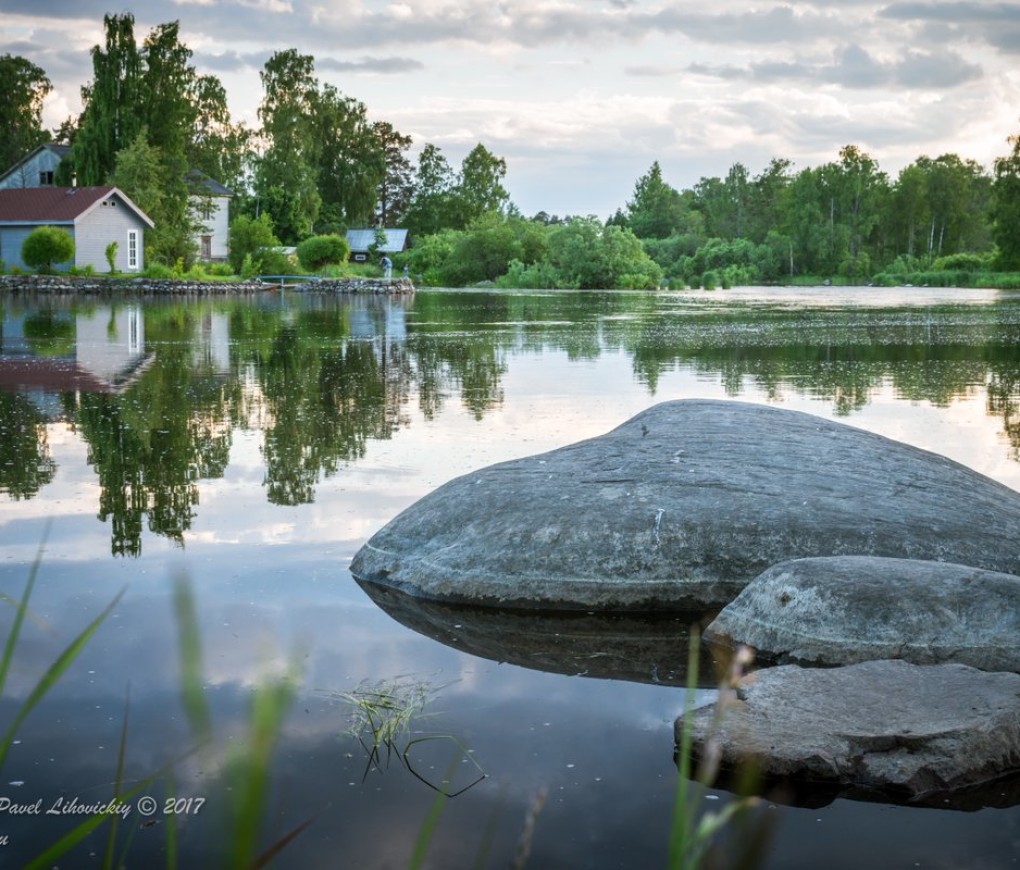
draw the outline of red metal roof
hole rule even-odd
[[[0,389],[13,392],[28,389],[40,389],[47,392],[80,391],[115,394],[117,390],[113,385],[82,366],[74,360],[28,357],[0,357]]]
[[[0,222],[24,223],[28,222],[53,223],[70,223],[95,204],[111,194],[116,188],[108,186],[70,188],[49,187],[11,189],[0,190]]]
[[[156,354],[150,353],[137,360],[112,379],[99,375],[74,359],[21,356],[0,356],[0,389],[11,392],[37,388],[46,392],[87,392],[119,394],[135,383],[138,379],[154,362]]]

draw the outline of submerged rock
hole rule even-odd
[[[925,561],[850,556],[801,559],[774,565],[753,580],[714,620],[704,635],[708,640],[747,644],[772,659],[831,665],[854,663],[874,659],[899,658],[918,664],[957,662],[984,670],[1020,672],[1020,577],[958,565]]]
[[[885,796],[922,803],[936,796],[985,783],[1020,770],[1020,674],[987,673],[959,664],[920,666],[901,661],[874,661],[838,668],[805,668],[789,665],[761,670],[744,677],[738,685],[738,698],[727,705],[718,724],[712,707],[690,713],[696,751],[702,752],[710,740],[718,745],[727,768],[753,762],[764,776],[838,784],[858,796]],[[676,721],[676,739],[679,744],[684,720],[683,716]]]
[[[370,539],[355,557],[350,569],[360,581],[388,585],[425,598],[497,606],[600,609],[677,609],[724,605],[767,566],[794,558],[854,554],[952,562],[1020,574],[1020,494],[946,458],[874,434],[800,412],[730,401],[682,400],[655,405],[605,435],[539,455],[494,465],[451,481],[408,508]]]

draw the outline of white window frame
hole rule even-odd
[[[127,231],[127,270],[136,272],[139,268],[139,231],[136,229],[131,229]]]

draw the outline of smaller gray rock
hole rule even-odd
[[[1020,671],[1020,577],[950,563],[861,556],[802,558],[777,564],[760,574],[719,614],[706,631],[708,641],[749,644],[770,660],[836,665],[896,658],[919,664],[957,662],[988,671]]]
[[[691,712],[695,751],[702,754],[710,740],[719,744],[723,765],[734,768],[753,759],[763,775],[836,784],[855,793],[919,802],[960,789],[983,784],[1020,770],[1020,674],[987,673],[959,664],[920,666],[900,661],[877,661],[826,670],[789,665],[761,670],[744,677],[738,685],[737,698],[727,706],[717,725],[712,707]],[[676,721],[676,738],[679,745],[684,719]]]

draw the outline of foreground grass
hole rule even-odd
[[[284,676],[264,679],[253,692],[246,737],[228,759],[226,778],[231,788],[230,816],[223,835],[232,868],[264,867],[311,823],[306,820],[267,846],[262,845],[262,826],[269,797],[270,760],[300,678],[293,664]],[[201,644],[195,603],[189,582],[183,576],[175,579],[174,602],[179,638],[182,700],[195,742],[192,749],[128,787],[124,780],[125,757],[129,738],[130,696],[125,701],[112,793],[106,803],[115,805],[129,803],[162,783],[165,800],[175,798],[175,765],[198,752],[210,752],[213,745],[213,719],[203,686]],[[118,604],[125,592],[124,588],[60,652],[20,704],[0,740],[0,766],[1,770],[24,722],[75,661]],[[49,868],[105,825],[109,825],[102,860],[102,867],[124,867],[137,825],[122,831],[118,812],[90,815],[23,866],[31,870]],[[43,557],[48,525],[19,601],[3,600],[15,608],[14,618],[0,658],[0,693],[2,697],[22,632]],[[165,816],[166,867],[178,867],[177,830],[173,814]]]
[[[487,776],[470,751],[453,735],[412,730],[439,689],[415,677],[401,677],[335,695],[353,709],[351,731],[369,755],[365,775],[395,757],[437,794],[419,828],[407,866],[423,867],[447,801],[480,783]],[[271,791],[271,760],[300,681],[300,674],[293,662],[282,676],[263,679],[252,693],[246,736],[228,756],[225,775],[231,798],[217,848],[227,857],[226,866],[243,870],[268,866],[314,821],[307,818],[267,845],[262,833]],[[125,759],[130,737],[130,696],[126,697],[109,803],[128,804],[160,788],[165,800],[176,799],[176,767],[192,755],[206,755],[206,764],[213,764],[216,745],[215,722],[204,687],[203,653],[195,597],[185,575],[174,579],[173,606],[178,635],[181,700],[193,739],[192,747],[151,774],[129,784],[125,780]],[[755,798],[739,798],[713,813],[704,809],[705,795],[718,773],[717,755],[706,751],[696,772],[692,771],[692,727],[686,715],[677,752],[678,780],[666,865],[672,870],[695,870],[705,865],[722,835],[759,803]],[[124,867],[139,824],[124,825],[116,812],[90,815],[24,865],[32,870],[52,867],[107,824],[102,867]],[[123,588],[61,651],[20,704],[0,740],[0,770],[24,722],[75,661],[124,596]],[[6,597],[1,601],[15,608],[14,619],[0,657],[0,698],[4,691],[26,619],[45,550],[48,526],[19,601]],[[418,774],[410,761],[411,750],[425,741],[449,741],[454,751],[443,780],[434,784]],[[528,809],[511,867],[526,867],[546,793],[540,790]],[[768,834],[760,824],[751,830],[738,866],[753,867],[760,863]],[[165,867],[176,868],[180,863],[177,821],[170,813],[163,818]],[[698,676],[698,634],[691,635],[684,712],[693,712]],[[738,655],[721,687],[714,718],[717,726],[746,660]],[[455,771],[467,760],[476,768],[477,776],[468,784],[454,790]],[[490,837],[484,842],[476,866],[485,866]]]

